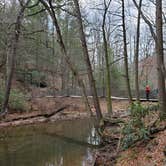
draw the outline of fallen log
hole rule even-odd
[[[25,120],[34,118],[38,117],[42,117],[49,118],[54,115],[58,113],[63,111],[64,110],[69,107],[68,105],[66,106],[64,106],[52,112],[46,113],[42,113],[35,115],[28,116],[24,117],[19,117],[8,120],[1,121],[4,123],[5,122],[11,122],[21,120]]]
[[[60,112],[61,112],[68,107],[70,106],[65,106],[61,108],[60,108],[54,112],[50,113],[48,113],[44,114],[44,117],[49,118],[54,115]]]

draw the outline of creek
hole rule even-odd
[[[95,121],[91,119],[81,119],[77,120],[60,121],[52,123],[45,123],[34,125],[26,125],[17,127],[13,127],[5,128],[0,130],[0,166],[87,166],[93,159],[93,155],[94,145],[99,145],[100,141],[99,137],[96,133],[94,126]]]

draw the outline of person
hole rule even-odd
[[[146,95],[146,99],[149,100],[150,88],[150,86],[148,84],[145,89]]]

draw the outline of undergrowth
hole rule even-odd
[[[149,139],[150,133],[149,129],[145,124],[145,119],[148,115],[149,117],[150,112],[156,110],[157,112],[158,108],[158,105],[144,106],[139,102],[135,102],[131,104],[129,108],[130,112],[130,118],[128,122],[124,124],[122,131],[122,135],[123,135],[121,144],[123,149],[127,149],[128,148],[132,145],[139,140],[144,140]]]
[[[18,111],[23,111],[25,110],[26,100],[24,95],[20,90],[16,89],[12,89],[10,95],[8,107],[13,110]],[[0,112],[1,110],[2,105],[4,98],[4,90],[0,89]]]

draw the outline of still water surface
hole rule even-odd
[[[4,130],[0,130],[0,166],[87,166],[87,160],[92,160],[92,149],[86,145],[87,143],[94,144],[99,144],[99,137],[96,136],[94,126],[94,122],[90,119],[83,120],[77,120],[67,121],[52,123],[46,123],[38,125],[18,127],[12,128],[5,128]]]

